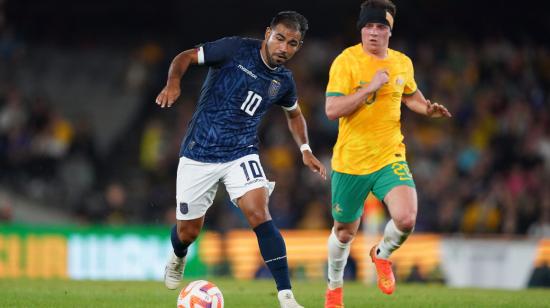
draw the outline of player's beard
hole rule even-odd
[[[269,49],[267,45],[265,49],[266,51],[266,56],[269,67],[270,66],[275,67],[283,64],[289,59],[285,56],[286,57],[280,57],[281,61],[279,64],[275,59],[275,58],[269,51]]]
[[[272,57],[271,52],[270,54],[269,49],[267,45],[266,46],[265,50],[266,54],[266,59],[267,63],[270,67],[274,67],[277,66],[277,65]]]

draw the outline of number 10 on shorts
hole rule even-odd
[[[240,166],[242,168],[247,181],[250,181],[250,176],[251,174],[253,178],[258,178],[263,177],[262,171],[258,162],[253,160],[249,160],[251,161],[241,163]]]

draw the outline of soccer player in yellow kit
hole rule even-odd
[[[328,284],[325,303],[326,308],[343,307],[343,273],[350,250],[350,245],[358,230],[365,200],[370,191],[387,206],[391,217],[384,230],[383,239],[369,251],[376,268],[378,277],[378,286],[385,294],[392,294],[395,288],[395,281],[389,257],[407,238],[414,228],[417,212],[417,196],[414,182],[407,163],[400,125],[401,105],[402,101],[412,111],[431,117],[451,117],[449,111],[443,106],[425,99],[415,83],[412,61],[404,54],[388,48],[396,10],[395,5],[389,0],[367,0],[361,6],[360,16],[357,25],[361,32],[361,43],[344,50],[332,63],[326,94],[326,114],[330,120],[339,119],[339,132],[332,159],[332,211],[334,225],[328,240]]]

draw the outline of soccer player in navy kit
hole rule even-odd
[[[281,307],[302,307],[295,300],[291,290],[285,244],[280,232],[272,222],[268,208],[268,199],[273,186],[266,178],[259,159],[257,129],[262,117],[273,104],[278,105],[285,110],[290,132],[302,152],[303,163],[326,179],[326,169],[313,154],[308,144],[307,126],[297,102],[296,86],[290,71],[282,66],[299,50],[308,27],[306,19],[297,12],[285,11],[275,15],[266,31],[264,41],[235,37],[228,37],[204,44],[198,48],[184,51],[175,57],[170,65],[167,83],[156,99],[156,103],[163,108],[171,106],[180,95],[180,81],[190,64],[206,65],[210,68],[202,88],[198,104],[181,147],[176,183],[177,215],[177,224],[172,230],[171,236],[173,252],[165,270],[165,286],[170,289],[177,288],[182,279],[187,248],[198,236],[202,227],[206,211],[211,205],[220,181],[224,183],[232,201],[239,207],[256,234],[261,254],[273,276],[279,291],[278,296]]]

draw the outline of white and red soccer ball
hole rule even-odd
[[[211,282],[204,280],[198,280],[189,283],[184,289],[182,289],[178,297],[177,304],[177,308],[224,308],[224,303],[223,296],[219,288]]]

